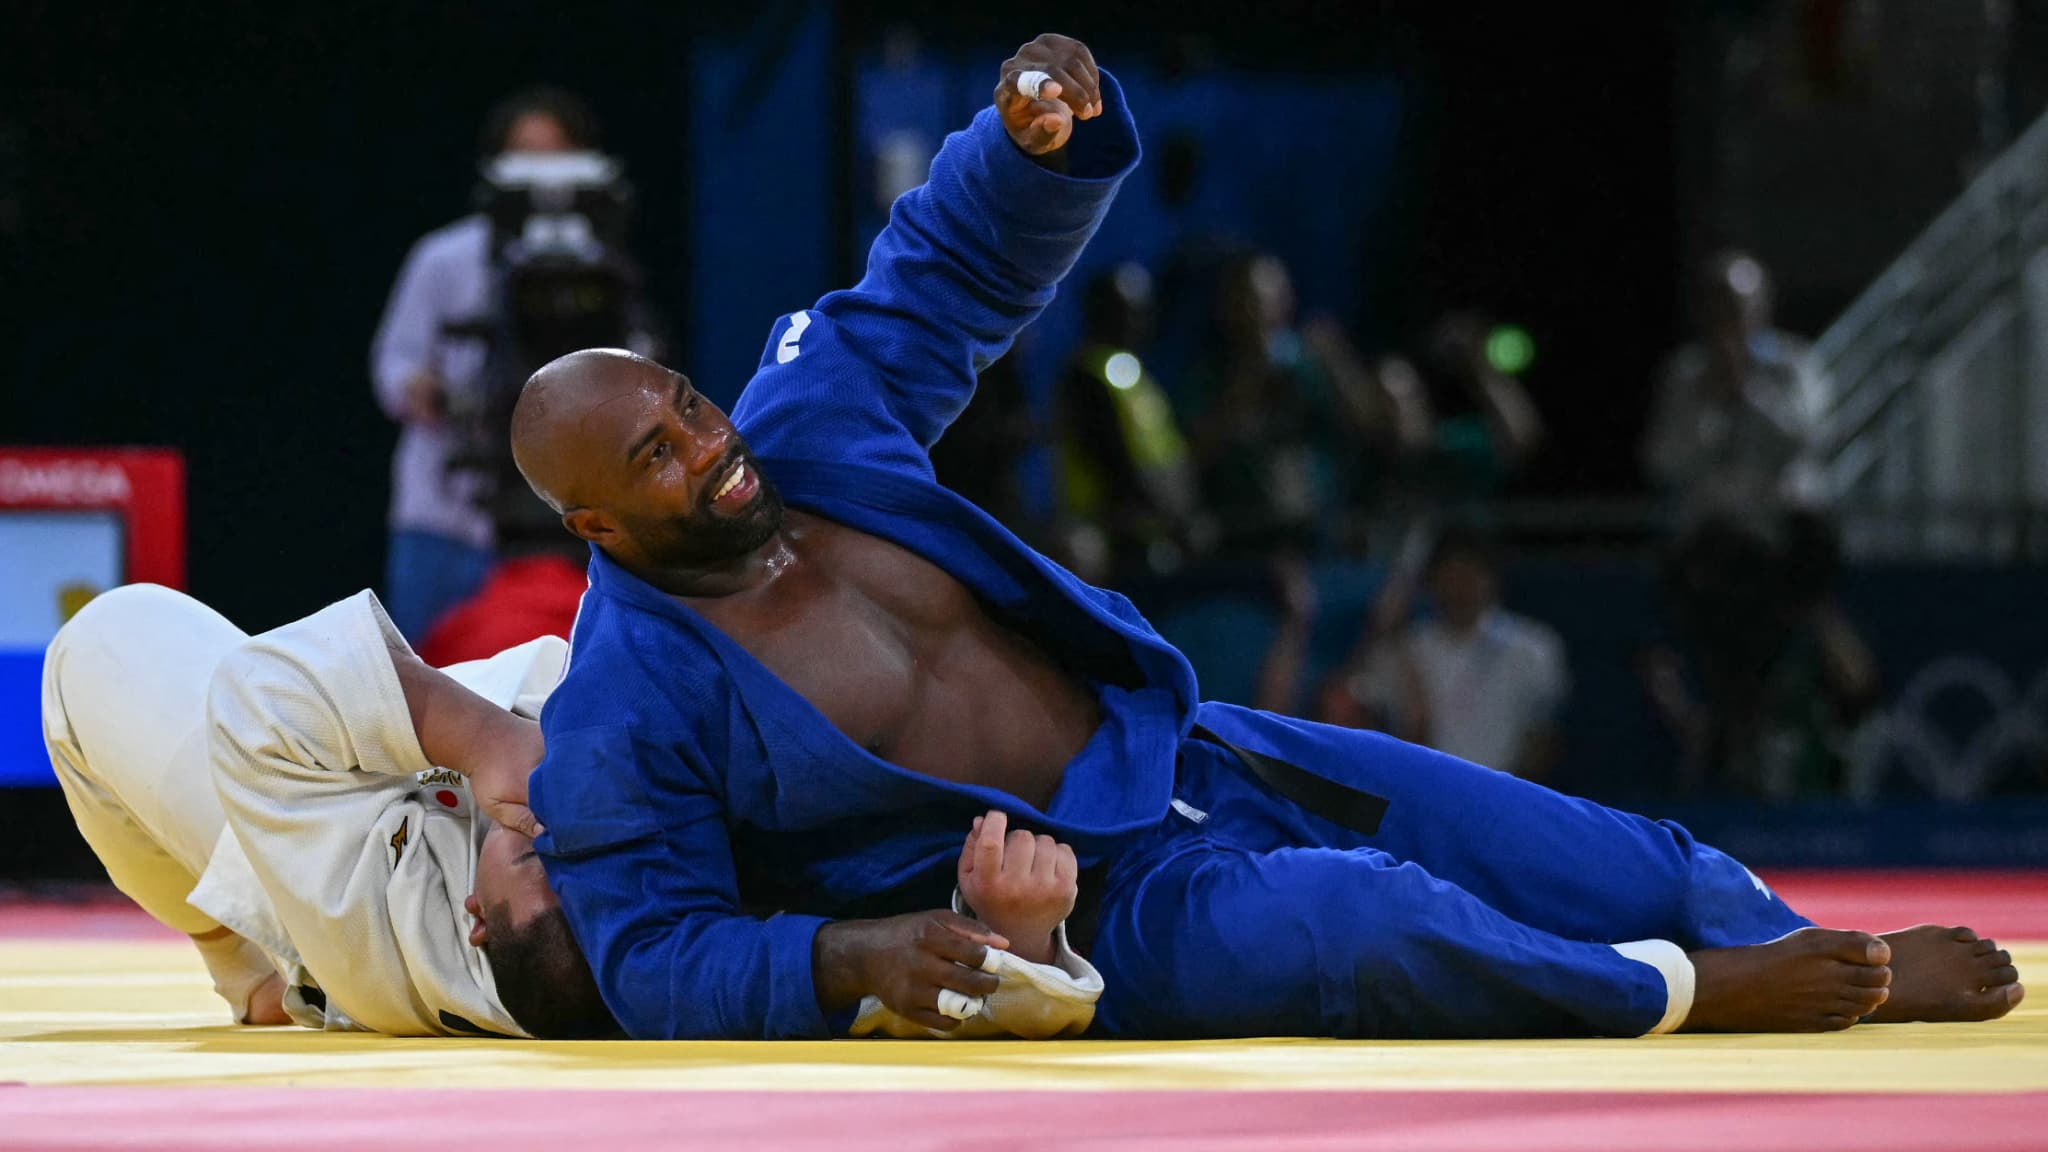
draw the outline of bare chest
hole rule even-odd
[[[892,543],[827,522],[814,521],[800,534],[799,561],[770,585],[770,594],[691,603],[821,713],[838,731],[873,754],[908,770],[949,780],[1001,788],[1037,805],[1049,799],[1066,762],[1084,745],[1100,719],[1092,695],[1049,655],[993,618],[967,587],[930,562]]]

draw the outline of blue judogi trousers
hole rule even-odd
[[[1091,958],[1106,977],[1096,1025],[1100,1034],[1151,1038],[1272,1035],[1425,1038],[1643,1034],[1659,1024],[1670,998],[1660,971],[1609,946],[1621,942],[1664,939],[1685,950],[1761,943],[1809,925],[1737,861],[1692,839],[1682,827],[1614,810],[1374,732],[1334,728],[1224,705],[1205,704],[1199,720],[1234,743],[1257,748],[1389,801],[1381,826],[1371,835],[1331,822],[1274,793],[1223,746],[1192,739],[1181,748],[1174,813],[1138,847],[1117,857],[1106,874]]]

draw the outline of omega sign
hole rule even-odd
[[[185,565],[185,481],[182,457],[174,450],[155,448],[84,448],[0,447],[0,515],[101,511],[118,517],[123,527],[124,579],[183,587]]]
[[[97,507],[127,505],[133,496],[127,472],[113,463],[84,459],[57,459],[46,462],[0,458],[0,505],[80,506]]]

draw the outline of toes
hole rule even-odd
[[[2016,968],[2011,965],[2006,965],[1990,971],[1983,976],[1984,986],[1988,988],[1995,989],[2018,984],[2018,974]]]
[[[1839,999],[1839,1006],[1852,1015],[1859,1017],[1869,1014],[1884,1003],[1889,997],[1889,990],[1884,988],[1857,988],[1847,990]]]
[[[1857,1015],[1831,1014],[1821,1018],[1819,1030],[1831,1032],[1845,1030],[1855,1025],[1861,1017]]]
[[[2023,997],[2018,985],[2007,986],[1969,993],[1962,998],[1960,1009],[1955,1018],[1963,1020],[1988,1020],[2002,1017],[2018,1004]]]
[[[1841,971],[1844,980],[1851,985],[1866,988],[1888,988],[1893,978],[1892,969],[1888,966],[1854,965],[1845,965]]]
[[[1972,929],[1965,926],[1959,926],[1952,931],[1950,938],[1958,942],[1967,943],[1974,942],[1979,939]]]
[[[1826,945],[1827,951],[1835,958],[1846,963],[1860,965],[1887,965],[1891,955],[1890,945],[1882,939],[1867,933],[1851,931],[1832,932]]]
[[[1972,955],[1986,955],[1999,949],[1994,940],[1986,938],[1977,940],[1972,950]]]

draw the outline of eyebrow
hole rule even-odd
[[[629,464],[637,460],[642,452],[660,436],[662,429],[658,423],[645,430],[629,447],[625,457]],[[687,378],[677,375],[672,384],[671,406],[680,410],[684,390],[689,387]]]

